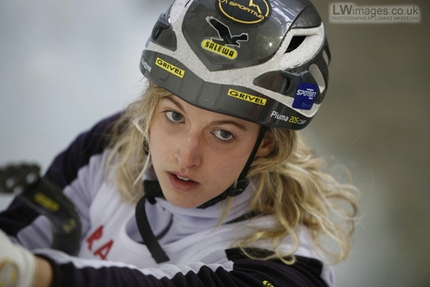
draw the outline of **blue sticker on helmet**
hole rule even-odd
[[[298,85],[298,86],[294,100],[293,104],[293,108],[295,108],[305,110],[310,110],[312,107],[318,93],[318,86],[319,85],[310,83],[303,82]]]

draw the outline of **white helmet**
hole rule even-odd
[[[312,4],[307,0],[177,0],[172,4],[167,12],[161,15],[155,26],[141,58],[140,68],[145,77],[191,104],[198,107],[250,121],[265,126],[298,130],[307,126],[318,110],[327,89],[330,55],[324,26],[318,13]]]

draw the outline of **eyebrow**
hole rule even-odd
[[[233,120],[215,120],[217,121],[213,121],[209,124],[214,125],[225,125],[225,124],[229,125],[233,125],[242,130],[245,131],[247,130],[245,126]],[[168,100],[178,107],[178,109],[185,113],[185,111],[182,105],[172,97],[171,96],[167,96],[165,97],[164,97],[160,100]]]
[[[183,107],[180,103],[175,100],[174,100],[172,96],[166,96],[161,99],[162,100],[168,100],[177,106],[177,108],[181,110],[181,111],[185,113],[185,111]]]
[[[214,121],[210,123],[213,125],[225,125],[225,124],[229,125],[233,125],[242,130],[245,131],[247,130],[245,126],[232,120],[220,120],[218,121]]]

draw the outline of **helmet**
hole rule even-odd
[[[146,78],[195,106],[250,121],[265,126],[298,130],[307,126],[318,110],[327,89],[330,54],[324,25],[314,6],[307,0],[176,0],[165,13],[161,14],[143,51],[140,66],[141,71]]]

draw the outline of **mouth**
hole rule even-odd
[[[192,190],[196,188],[201,184],[191,179],[186,176],[177,174],[172,172],[168,172],[169,180],[172,187],[178,190],[183,191],[188,191]]]
[[[187,179],[189,178],[182,177],[178,175],[176,175],[177,178],[183,181],[188,182],[193,180]]]

